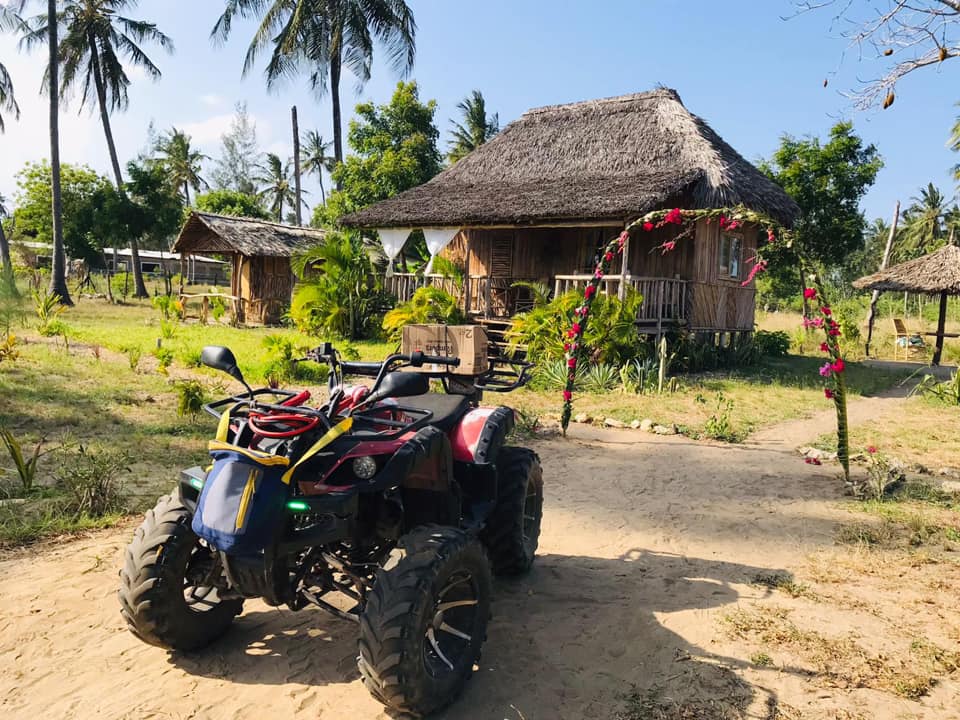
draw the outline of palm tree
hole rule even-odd
[[[266,156],[265,174],[256,180],[266,186],[257,193],[262,198],[266,199],[268,203],[268,208],[273,215],[277,222],[282,222],[284,204],[292,208],[296,202],[296,194],[291,182],[291,169],[289,161],[285,165],[278,155],[269,152]]]
[[[49,57],[47,72],[47,83],[49,98],[49,123],[52,201],[52,226],[54,245],[51,269],[50,292],[58,296],[62,305],[72,305],[66,281],[66,258],[64,242],[62,217],[63,211],[61,184],[59,121],[59,108],[60,98],[59,75],[57,0],[47,0],[47,37]]]
[[[198,192],[202,186],[208,186],[207,182],[200,176],[202,161],[209,158],[199,151],[191,148],[191,137],[173,126],[170,131],[161,135],[156,142],[155,150],[163,156],[160,160],[168,173],[175,187],[182,188],[186,204],[190,206],[190,187]]]
[[[920,196],[911,198],[911,204],[904,213],[904,226],[902,234],[902,242],[896,252],[897,258],[900,261],[920,256],[933,250],[941,245],[947,234],[946,220],[950,210],[947,206],[947,199],[937,187],[930,182],[926,188],[921,188]]]
[[[124,194],[123,178],[110,123],[110,111],[127,110],[129,80],[120,56],[124,56],[128,64],[141,68],[155,81],[162,73],[138,44],[147,41],[156,43],[169,52],[173,50],[172,41],[152,24],[117,14],[136,5],[137,0],[70,0],[60,13],[59,20],[65,31],[59,50],[59,57],[62,68],[62,97],[66,98],[75,85],[82,85],[81,108],[94,101],[98,106],[116,184],[119,193]],[[131,236],[130,244],[135,283],[135,296],[147,297],[140,264],[137,239]],[[39,17],[23,40],[27,46],[43,41],[46,30],[46,20]]]
[[[463,117],[462,124],[452,120],[452,138],[448,155],[450,162],[454,163],[492,138],[499,132],[499,122],[497,113],[487,116],[483,94],[478,90],[474,90],[471,94],[457,105]]]
[[[324,205],[326,201],[325,190],[323,183],[323,171],[331,173],[336,166],[336,159],[327,154],[331,144],[331,141],[324,141],[322,136],[316,130],[308,132],[305,143],[301,150],[302,169],[305,174],[315,173],[318,178]]]
[[[12,113],[15,119],[19,119],[20,112],[19,107],[15,99],[12,79],[4,65],[0,62],[0,109]],[[23,25],[22,21],[12,8],[0,3],[0,31],[21,29]],[[0,134],[5,130],[3,117],[0,113]]]
[[[257,18],[261,21],[246,53],[243,70],[245,75],[252,68],[259,52],[269,45],[273,49],[266,70],[268,88],[282,79],[296,74],[305,67],[309,68],[309,81],[320,96],[330,89],[333,110],[334,156],[339,163],[343,161],[340,91],[341,74],[344,66],[356,77],[359,89],[370,77],[375,39],[384,46],[390,63],[404,76],[411,70],[414,62],[416,24],[411,10],[404,0],[227,0],[227,7],[211,31],[211,37],[220,42],[225,41],[229,35],[234,17]]]
[[[13,271],[9,245],[4,230],[2,223],[3,218],[9,214],[6,205],[6,198],[0,193],[0,273],[2,273],[2,281],[7,285],[8,291],[15,296],[17,292]]]

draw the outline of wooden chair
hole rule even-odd
[[[894,358],[896,361],[899,347],[903,349],[904,359],[908,359],[908,355],[914,355],[917,353],[925,353],[926,347],[922,337],[914,333],[912,334],[907,331],[904,321],[899,318],[894,318],[893,321],[895,328]]]

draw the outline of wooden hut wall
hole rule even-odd
[[[755,288],[752,284],[746,288],[741,285],[749,272],[750,265],[748,261],[756,255],[758,228],[748,224],[733,234],[741,238],[740,272],[738,278],[723,277],[720,271],[720,229],[717,222],[709,223],[701,220],[697,225],[693,241],[694,251],[690,275],[684,276],[691,281],[688,286],[689,298],[689,329],[696,331],[720,332],[727,331],[753,331],[755,318]]]
[[[294,281],[288,257],[262,257],[244,258],[241,283],[241,296],[245,301],[245,312],[247,320],[267,324],[273,324],[279,321],[282,314],[290,302]]]

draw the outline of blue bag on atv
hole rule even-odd
[[[191,525],[196,534],[218,550],[235,555],[249,555],[261,553],[272,541],[282,524],[289,490],[289,478],[286,474],[291,461],[287,458],[238,447],[221,441],[211,441],[209,447],[214,462],[206,477]]]

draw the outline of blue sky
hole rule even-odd
[[[782,133],[824,135],[835,121],[850,117],[865,140],[876,144],[887,164],[863,205],[868,217],[891,216],[894,200],[906,201],[931,180],[950,193],[955,189],[948,170],[959,160],[945,145],[955,117],[960,60],[913,74],[898,86],[896,104],[888,111],[854,112],[840,91],[855,86],[858,78],[875,76],[877,66],[850,53],[826,11],[782,20],[793,12],[791,0],[621,0],[489,0],[481,4],[439,0],[408,0],[418,21],[417,61],[412,76],[420,83],[421,97],[438,101],[437,122],[445,149],[456,104],[472,89],[479,88],[504,125],[530,107],[638,92],[660,83],[677,89],[688,108],[700,115],[749,160],[771,155]],[[207,36],[223,5],[221,0],[142,0],[132,16],[152,20],[176,43],[176,53],[169,57],[154,49],[149,52],[165,74],[156,84],[136,74],[129,111],[113,118],[120,159],[132,157],[144,146],[148,122],[187,129],[204,153],[215,156],[236,102],[244,99],[255,119],[263,149],[290,156],[289,106],[298,105],[302,131],[315,128],[331,137],[330,100],[314,97],[303,82],[291,82],[268,94],[260,69],[241,79],[242,58],[253,26],[238,23],[228,45],[214,48]],[[0,135],[0,192],[10,197],[15,193],[14,173],[26,162],[47,156],[46,109],[38,94],[43,54],[18,55],[14,38],[0,36],[0,59],[12,74],[23,113],[20,122],[8,121],[6,135]],[[97,117],[74,105],[63,116],[62,159],[107,171],[107,153]],[[387,102],[398,77],[380,64],[359,97],[350,78],[343,82],[344,110],[350,110],[358,99]],[[309,203],[319,200],[319,191],[311,181]],[[866,9],[869,0],[854,0]]]

